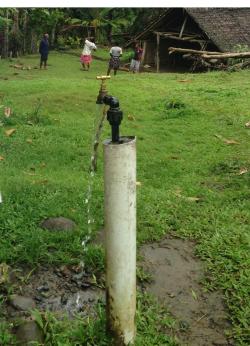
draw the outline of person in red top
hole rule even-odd
[[[143,52],[143,51],[142,47],[141,49],[138,43],[136,41],[134,49],[134,55],[131,61],[130,67],[130,71],[133,71],[133,73],[139,72],[139,69],[142,56]]]

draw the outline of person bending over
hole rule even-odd
[[[96,50],[97,48],[92,38],[87,38],[85,41],[84,47],[81,55],[80,60],[82,64],[83,69],[86,71],[87,71],[90,69],[90,65],[92,61],[92,50]]]
[[[107,74],[108,75],[110,74],[111,70],[114,70],[114,75],[116,75],[120,65],[120,58],[122,55],[122,48],[120,47],[119,46],[117,42],[116,42],[114,46],[110,49],[110,53],[111,59],[110,57],[109,64]]]

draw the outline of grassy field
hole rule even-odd
[[[249,190],[250,152],[250,129],[245,127],[245,123],[250,120],[250,70],[235,73],[217,72],[202,74],[165,74],[144,73],[135,75],[120,71],[108,84],[109,93],[119,98],[124,115],[121,131],[122,135],[137,135],[138,179],[142,183],[138,188],[138,245],[157,239],[170,232],[182,237],[195,239],[197,243],[196,251],[207,267],[208,278],[204,285],[209,289],[222,288],[229,308],[233,327],[233,334],[237,345],[249,345],[250,298],[250,261],[249,257],[250,243],[249,226],[250,194]],[[0,263],[7,263],[12,266],[28,265],[32,267],[48,263],[52,265],[85,262],[93,266],[103,267],[103,255],[99,248],[91,246],[88,252],[84,253],[81,243],[87,231],[87,212],[84,202],[88,183],[91,141],[96,110],[95,100],[99,89],[99,83],[94,76],[107,73],[107,62],[95,59],[89,72],[80,71],[79,57],[70,54],[50,53],[48,70],[15,70],[9,61],[0,60],[0,189],[3,201],[0,205]],[[147,297],[141,297],[138,315],[138,345],[175,345],[156,325],[164,322],[161,317],[163,312],[149,302]],[[92,203],[96,231],[103,227],[103,178],[102,156],[100,151],[97,175],[95,179]],[[73,219],[78,225],[76,232],[56,233],[42,230],[39,226],[41,220],[50,216],[63,216]],[[71,340],[83,340],[78,324],[63,334],[62,322],[57,322],[51,317],[53,345],[71,345]],[[103,310],[100,309],[101,320],[85,322],[89,345],[109,345],[104,333]],[[19,59],[27,66],[38,65],[38,55]],[[3,106],[9,106],[13,112],[9,119],[3,116]],[[109,137],[110,129],[106,122],[103,138]],[[17,130],[10,136],[6,136],[5,131],[13,128]],[[7,339],[7,327],[1,332]],[[97,54],[102,58],[106,56],[103,51]],[[133,115],[134,121],[128,120],[128,115]]]

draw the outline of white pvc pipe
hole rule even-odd
[[[120,137],[123,143],[117,144],[107,141],[104,142],[104,181],[105,195],[104,199],[105,221],[106,272],[106,293],[107,315],[107,328],[112,333],[119,345],[134,344],[135,334],[136,291],[136,141],[135,137]]]

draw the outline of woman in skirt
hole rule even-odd
[[[91,56],[92,51],[97,49],[96,45],[93,43],[91,38],[85,40],[85,44],[80,58],[81,63],[84,70],[89,70],[91,62],[92,62],[92,54]]]

